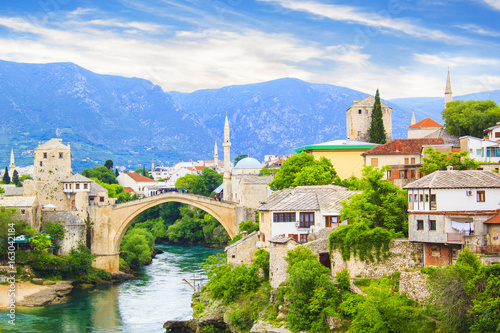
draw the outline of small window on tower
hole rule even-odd
[[[42,161],[39,162],[41,167],[42,165],[43,167],[43,162]]]
[[[46,159],[47,157],[47,153],[43,153],[43,158]]]
[[[362,110],[360,108],[358,111],[358,114],[362,114]]]
[[[59,159],[62,159],[63,158],[63,154],[61,151],[59,154]]]

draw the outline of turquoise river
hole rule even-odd
[[[194,273],[198,277],[203,276],[202,263],[211,255],[222,252],[222,249],[213,249],[196,246],[180,246],[156,245],[165,253],[157,255],[152,264],[144,267],[141,276],[133,280],[89,290],[73,290],[67,303],[37,308],[16,308],[16,327],[7,324],[6,312],[1,310],[0,333],[17,332],[70,333],[89,332],[102,333],[106,332],[149,333],[156,333],[165,332],[163,325],[166,320],[184,320],[192,318],[192,310],[190,306],[193,289],[181,280],[192,278]]]

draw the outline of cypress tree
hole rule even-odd
[[[369,131],[369,142],[373,143],[386,144],[386,134],[383,121],[383,117],[381,104],[380,99],[379,90],[377,89],[374,106],[373,107],[371,119],[371,123]]]
[[[19,179],[19,175],[17,171],[18,170],[14,170],[12,179],[12,183],[16,185],[17,186],[21,185],[20,184]]]
[[[3,180],[2,178],[4,184],[10,184],[11,181],[10,178],[8,171],[8,169],[9,168],[5,167],[5,171],[3,176]]]
[[[115,176],[118,177],[119,175],[119,173],[117,169],[115,169]]]

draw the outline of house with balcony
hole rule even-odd
[[[409,241],[424,243],[424,265],[446,265],[453,262],[459,250],[466,246],[473,250],[478,246],[488,245],[488,230],[486,221],[498,214],[500,207],[500,175],[494,172],[481,170],[454,170],[450,167],[447,171],[439,170],[403,187],[408,191],[409,232]]]
[[[335,229],[342,223],[339,218],[341,206],[341,202],[348,199],[351,196],[361,192],[351,191],[344,187],[335,185],[318,185],[314,186],[300,186],[293,188],[288,188],[275,192],[264,200],[259,208],[261,239],[265,244],[268,244],[268,240],[276,236],[280,236],[292,238],[300,243],[304,243],[308,241],[308,235],[313,232],[325,228],[330,228]]]

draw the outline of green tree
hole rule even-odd
[[[118,169],[115,169],[115,173],[114,171],[115,177],[116,177],[120,176],[119,175]]]
[[[5,169],[2,181],[3,181],[4,184],[10,184],[11,180],[8,172],[8,168],[6,166]]]
[[[113,170],[113,161],[109,159],[107,161],[106,159],[104,166],[107,168],[111,170],[112,168]]]
[[[475,137],[482,138],[484,135],[484,130],[489,127],[496,125],[496,123],[500,121],[500,108],[493,100],[479,101],[461,101],[459,100],[448,103],[447,107],[442,112],[446,130],[451,134],[459,136],[465,136],[469,135]]]
[[[52,242],[46,235],[42,234],[38,234],[34,237],[30,238],[30,242],[34,245],[34,249],[36,252],[43,253],[47,253],[47,248],[51,246]]]
[[[280,169],[277,173],[273,181],[269,183],[270,188],[275,191],[294,186],[311,185],[324,185],[341,182],[330,160],[322,156],[319,160],[315,160],[314,156],[305,152],[301,152],[301,154],[295,154],[285,161],[283,163]]]
[[[182,177],[181,177],[176,180],[175,187],[179,189],[184,189],[189,191],[190,193],[202,195],[202,194],[207,192],[207,189],[203,181],[199,176],[192,174],[188,174]]]
[[[79,275],[83,275],[92,269],[92,263],[96,257],[96,256],[91,253],[90,249],[86,247],[84,243],[79,242],[75,248],[71,248],[69,254],[68,261],[71,271]]]
[[[235,165],[241,160],[247,157],[249,157],[249,155],[247,154],[242,154],[238,155],[235,159],[234,163]]]
[[[120,256],[130,265],[136,267],[140,267],[147,264],[151,262],[152,257],[152,248],[154,244],[154,237],[151,233],[144,229],[138,228],[134,228],[126,232],[124,237],[120,246]]]
[[[16,187],[20,187],[21,185],[20,181],[19,180],[19,175],[17,171],[18,170],[14,170],[12,178],[12,183],[16,185]]]
[[[16,208],[7,208],[3,206],[0,206],[0,237],[1,245],[0,247],[2,255],[6,254],[8,246],[8,238],[14,236],[14,237],[18,236],[23,235],[30,237],[38,233],[32,228],[24,221],[19,219],[20,215]]]
[[[223,180],[223,175],[219,174],[215,170],[205,167],[202,171],[199,177],[203,183],[206,190],[206,191],[201,195],[210,196],[215,189],[222,184]]]
[[[385,168],[380,169],[369,166],[365,166],[362,172],[366,187],[362,193],[351,196],[348,200],[342,203],[341,216],[341,220],[347,220],[351,224],[361,222],[367,225],[371,228],[382,227],[395,232],[401,232],[407,235],[408,231],[407,197],[406,191],[402,190],[391,182],[382,179],[385,173]]]
[[[467,169],[474,170],[479,167],[479,162],[466,156],[470,154],[466,151],[454,152],[446,154],[442,152],[433,150],[435,148],[426,148],[424,151],[424,155],[422,164],[419,171],[427,175],[435,171],[440,170],[446,170],[448,166],[452,166],[456,170],[463,170]]]
[[[373,143],[386,144],[386,134],[383,121],[383,116],[380,97],[378,88],[376,94],[371,117],[371,123],[369,131],[369,142]]]
[[[21,183],[25,180],[29,180],[27,179],[31,180],[33,179],[30,175],[26,174],[23,175],[22,174],[19,178],[19,180]]]
[[[99,166],[91,169],[84,169],[81,174],[86,177],[89,178],[96,178],[100,181],[107,184],[117,184],[116,177],[112,170],[111,170],[104,166]]]
[[[136,173],[142,175],[146,177],[151,178],[150,174],[149,174],[148,170],[146,170],[144,166],[141,168],[139,168],[134,171]]]
[[[65,232],[67,232],[67,231],[63,226],[61,222],[51,222],[49,221],[45,223],[44,229],[45,233],[51,236],[54,240],[54,243],[57,251],[60,247],[60,241],[63,240]]]
[[[259,176],[274,176],[279,170],[280,169],[270,168],[265,167],[261,169],[259,173]]]

